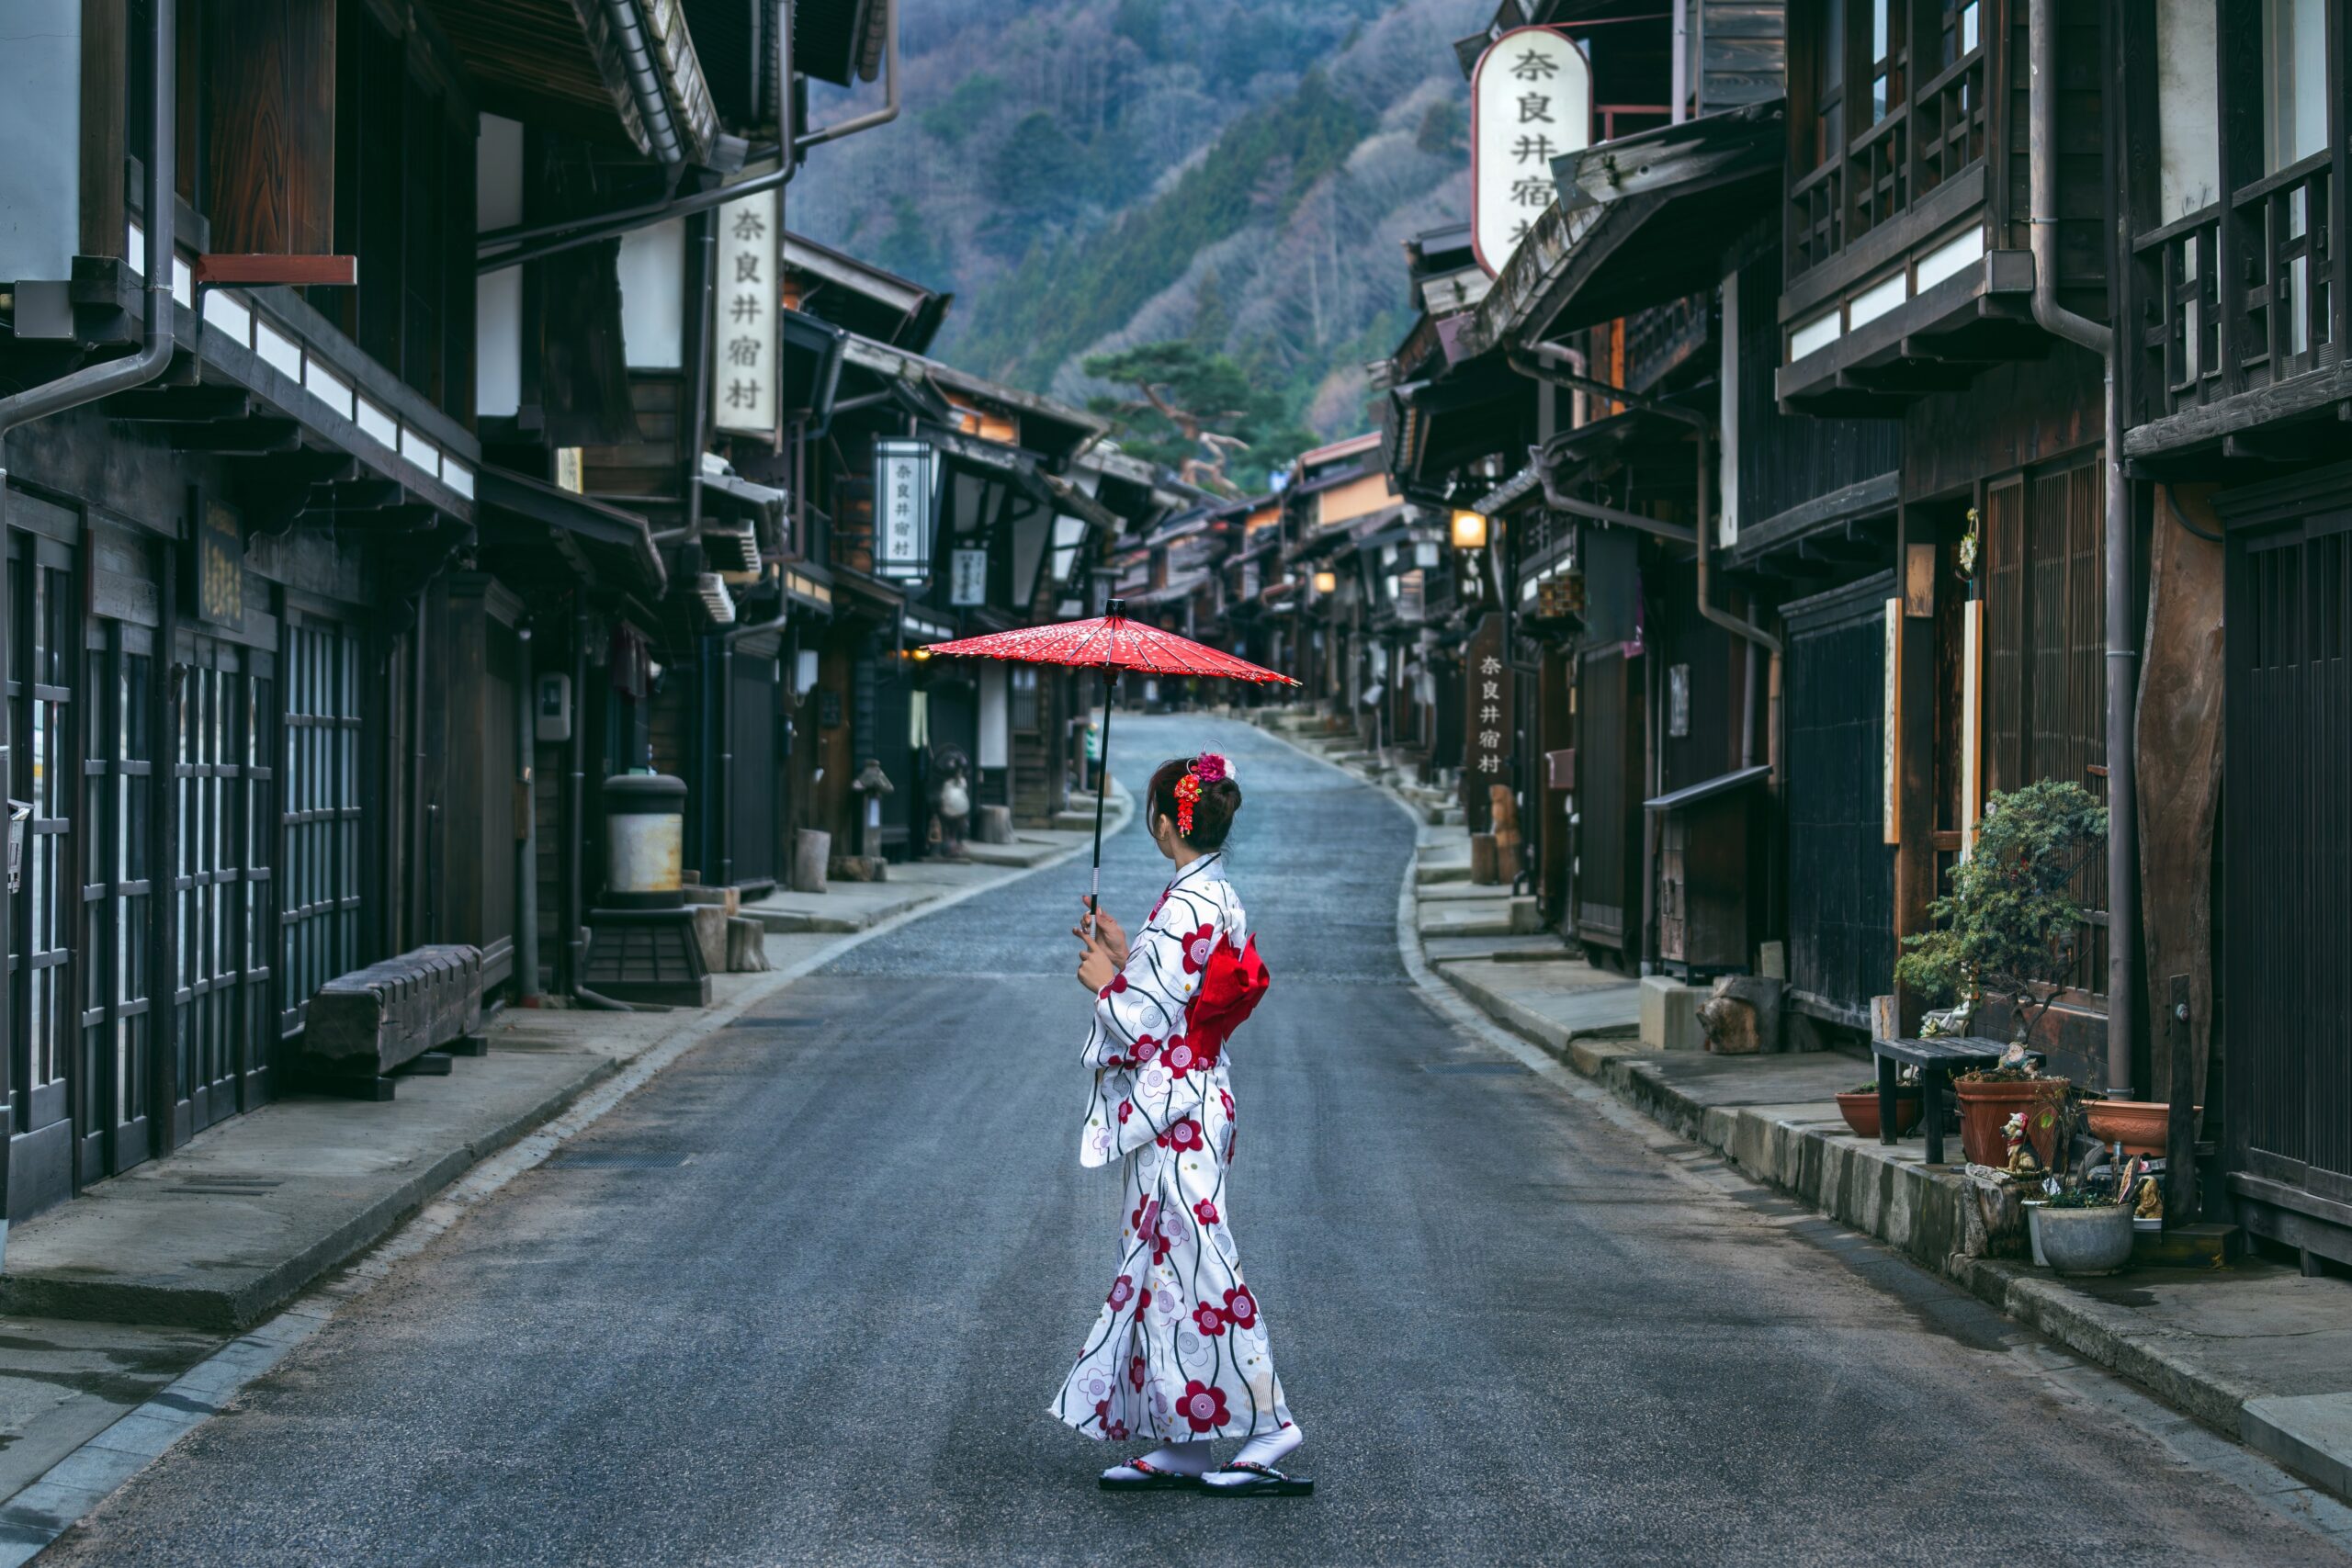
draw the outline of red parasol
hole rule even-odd
[[[1159,675],[1187,676],[1296,685],[1298,681],[1177,635],[1125,617],[1122,601],[1111,600],[1103,616],[1018,629],[932,645],[931,654],[977,657],[1078,668],[1100,668],[1104,673],[1105,703],[1102,764],[1107,777],[1110,689],[1118,671],[1130,670]],[[1090,909],[1098,904],[1102,832],[1105,795],[1098,777],[1092,886],[1089,897]]]

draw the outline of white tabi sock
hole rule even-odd
[[[1144,1461],[1158,1472],[1197,1477],[1204,1475],[1209,1468],[1211,1457],[1209,1441],[1203,1439],[1160,1447],[1144,1457]],[[1139,1473],[1126,1464],[1112,1466],[1103,1472],[1106,1479],[1132,1478]]]
[[[1253,1463],[1279,1469],[1280,1462],[1303,1444],[1303,1432],[1295,1424],[1250,1438],[1228,1464]],[[1250,1479],[1249,1472],[1216,1472],[1208,1478],[1210,1485],[1243,1483]]]

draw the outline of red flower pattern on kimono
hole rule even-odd
[[[1081,1164],[1119,1168],[1125,1224],[1108,1296],[1054,1407],[1060,1417],[1092,1437],[1159,1441],[1242,1438],[1279,1429],[1290,1422],[1256,1300],[1245,1284],[1231,1227],[1222,1211],[1237,1110],[1223,1048],[1268,986],[1238,898],[1212,853],[1179,871],[1150,920],[1136,933],[1128,964],[1100,991],[1082,1059],[1095,1074],[1096,1091],[1080,1141]]]
[[[1195,1380],[1187,1381],[1183,1396],[1180,1403],[1181,1412],[1196,1434],[1211,1431],[1224,1425],[1228,1418],[1227,1395],[1224,1390]]]

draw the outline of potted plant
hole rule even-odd
[[[1973,1006],[1987,992],[2010,1000],[2016,1058],[2055,1003],[2069,990],[2086,912],[2073,894],[2075,882],[2107,843],[2108,810],[2076,784],[2047,780],[1991,798],[1971,854],[1952,870],[1949,891],[1930,903],[1931,929],[1906,938],[1894,976],[1930,1006]],[[2021,1065],[1978,1070],[1956,1080],[1964,1152],[1972,1163],[1998,1166],[2002,1159],[1999,1129],[2011,1114],[2026,1111],[2033,1144],[2046,1165],[2055,1157],[2068,1104],[2064,1086]]]
[[[1882,1134],[1877,1084],[1873,1081],[1867,1081],[1849,1091],[1837,1093],[1834,1098],[1843,1118],[1856,1137],[1876,1139]],[[1903,1083],[1896,1088],[1895,1134],[1902,1137],[1915,1129],[1922,1117],[1924,1104],[1919,1087],[1915,1083]]]
[[[2037,1256],[2061,1275],[2082,1276],[2112,1274],[2128,1263],[2132,1254],[2134,1232],[2132,1210],[2109,1192],[2086,1186],[2055,1193],[2045,1203],[2028,1211],[2035,1229]]]

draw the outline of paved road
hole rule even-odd
[[[1043,873],[868,942],[699,1050],[372,1292],[52,1550],[54,1561],[94,1563],[1441,1562],[2301,1563],[2337,1560],[2225,1485],[2159,1461],[2022,1371],[2000,1321],[1907,1268],[1870,1278],[1685,1173],[1595,1109],[1451,1028],[1415,992],[1395,952],[1395,897],[1413,831],[1379,796],[1239,726],[1122,720],[1127,763],[1212,739],[1236,755],[1247,796],[1233,868],[1278,979],[1238,1047],[1237,1228],[1321,1492],[1308,1502],[1102,1496],[1091,1479],[1108,1454],[1050,1420],[1044,1408],[1099,1304],[1113,1246],[1111,1179],[1076,1166],[1080,996],[1065,932],[1083,867]],[[1111,844],[1107,886],[1132,925],[1159,887],[1160,862],[1133,828]]]

